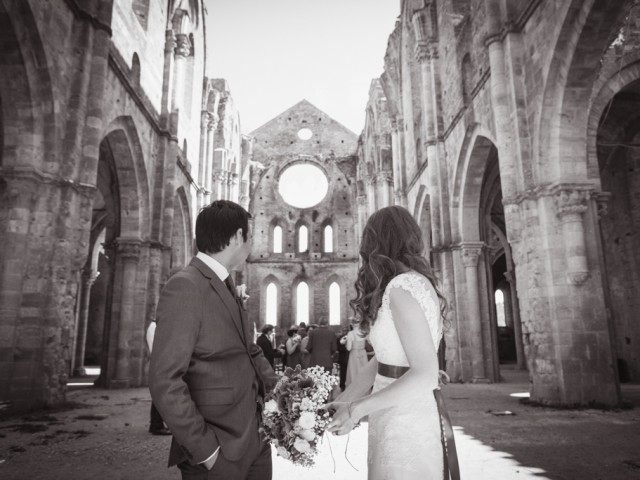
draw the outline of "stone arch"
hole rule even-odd
[[[304,273],[303,273],[295,278],[292,284],[292,297],[291,320],[291,324],[298,324],[298,289],[302,283],[306,284],[308,288],[308,304],[309,320],[311,320],[314,316],[315,311],[314,304],[315,286],[311,278],[310,278]]]
[[[268,306],[267,289],[272,283],[276,288],[276,319],[275,326],[284,327],[286,326],[282,324],[282,286],[280,281],[274,274],[269,274],[263,278],[260,284],[260,315],[256,326],[259,328],[266,324],[267,316],[268,315],[267,308]]]
[[[101,145],[105,142],[104,148],[108,148],[113,158],[117,177],[120,206],[120,222],[118,235],[130,238],[145,238],[149,236],[151,214],[149,185],[144,157],[136,126],[132,118],[128,116],[123,116],[112,121],[105,131]]]
[[[55,147],[60,132],[59,117],[54,114],[53,89],[48,67],[49,63],[29,2],[14,2],[7,0],[1,0],[0,5],[0,28],[3,38],[3,48],[0,54],[0,89],[2,125],[3,130],[11,129],[17,132],[29,132],[29,138],[42,138],[42,144],[37,148],[30,142],[23,143],[20,137],[10,138],[3,132],[3,144],[0,153],[0,165],[5,166],[21,165],[26,160],[30,167],[55,172],[59,171],[58,158],[50,153],[58,151]],[[10,144],[12,149],[6,149]]]
[[[537,184],[561,181],[585,181],[588,177],[585,156],[587,145],[588,104],[600,69],[600,62],[606,49],[611,44],[612,34],[630,8],[632,1],[628,0],[618,2],[614,5],[607,2],[572,0],[561,23],[544,88],[542,103],[535,122],[533,166],[533,175]]]
[[[276,215],[271,221],[269,225],[269,233],[268,237],[269,241],[269,251],[272,253],[285,253],[285,243],[287,239],[288,235],[287,226],[286,222],[280,217]],[[280,247],[280,252],[276,252],[276,239],[275,232],[277,227],[281,228]]]
[[[452,238],[454,242],[478,242],[480,238],[480,225],[477,221],[481,198],[482,182],[485,172],[486,162],[492,150],[496,149],[495,142],[491,137],[489,132],[480,125],[476,123],[467,133],[461,149],[459,159],[453,174],[452,199],[452,218],[457,218],[457,222],[452,222]]]
[[[312,240],[312,230],[309,223],[303,219],[299,219],[295,225],[294,231],[295,239],[294,237],[295,254],[298,255],[303,254],[309,251]],[[301,246],[300,242],[301,238],[301,232],[304,232],[306,229],[306,234],[307,246],[306,250],[300,251]]]
[[[323,220],[320,227],[320,245],[322,253],[333,253],[335,250],[336,241],[335,240],[336,234],[333,223],[333,218],[330,217]],[[327,237],[331,236],[330,237],[330,242],[327,242]]]
[[[614,97],[619,92],[625,87],[640,78],[640,51],[637,55],[639,58],[634,59],[613,75],[600,82],[599,87],[592,100],[591,107],[589,113],[587,128],[588,145],[587,148],[587,167],[591,177],[597,176],[599,179],[599,173],[597,149],[597,142],[598,130],[603,114]]]
[[[191,218],[188,199],[184,187],[180,186],[176,191],[174,203],[174,210],[172,230],[171,251],[171,271],[176,271],[184,267],[187,263],[191,255],[192,235]]]
[[[326,296],[326,301],[325,310],[327,313],[327,320],[330,325],[339,326],[345,324],[348,305],[346,284],[343,279],[337,274],[333,274],[328,277],[322,286]],[[331,294],[330,290],[333,283],[338,284],[339,290],[339,312],[340,322],[337,324],[331,324]]]

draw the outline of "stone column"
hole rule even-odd
[[[516,284],[516,280],[514,272],[511,270],[504,273],[504,275],[509,284],[509,295],[510,311],[513,321],[514,334],[516,347],[517,363],[518,368],[522,370],[526,370],[527,366],[523,340],[521,319]]]
[[[368,215],[372,214],[376,211],[377,207],[376,196],[376,189],[375,191],[376,181],[375,176],[371,175],[366,177],[367,190],[368,206]]]
[[[120,311],[117,339],[116,362],[115,378],[110,385],[115,388],[124,388],[128,387],[131,379],[130,356],[131,351],[130,344],[134,332],[136,319],[134,313],[135,296],[136,288],[137,265],[140,258],[141,248],[141,241],[134,239],[118,238],[117,243],[117,252],[122,270],[122,281]]]
[[[561,222],[566,255],[567,269],[566,273],[568,282],[573,285],[582,285],[589,277],[589,269],[587,263],[587,257],[583,217],[588,208],[586,204],[588,193],[580,190],[562,190],[556,196],[557,215]]]
[[[357,204],[358,220],[356,227],[356,238],[359,242],[368,217],[367,212],[367,199],[365,195],[358,195],[356,199]]]
[[[85,375],[84,364],[85,350],[87,334],[88,316],[89,312],[91,288],[98,276],[98,273],[86,268],[82,274],[80,299],[81,297],[76,339],[76,343],[74,367],[74,372],[81,376]]]
[[[393,176],[392,172],[388,171],[382,171],[377,174],[376,183],[378,187],[380,194],[380,203],[379,208],[386,207],[392,205]]]
[[[467,323],[468,329],[466,336],[468,340],[469,348],[468,352],[471,356],[472,376],[472,383],[483,383],[488,382],[485,371],[484,362],[484,351],[479,291],[478,272],[478,267],[480,255],[484,244],[478,243],[468,243],[462,245],[462,261],[465,271],[467,302],[467,312],[468,316]]]
[[[190,56],[191,52],[191,47],[188,35],[180,33],[175,35],[176,41],[174,71],[174,76],[173,93],[171,101],[171,111],[175,112],[179,110],[182,100],[184,97],[184,80],[186,65],[186,58]]]
[[[211,202],[213,179],[213,171],[215,140],[215,132],[217,128],[218,122],[217,114],[213,113],[208,116],[206,139],[206,166],[204,187],[206,191],[205,196],[207,199],[207,204]]]

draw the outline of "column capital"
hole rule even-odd
[[[367,185],[372,186],[376,185],[376,175],[369,175],[365,177],[365,178]]]
[[[138,260],[140,256],[141,250],[141,241],[137,239],[121,237],[116,240],[117,255],[126,260]]]
[[[587,211],[587,201],[590,195],[590,192],[578,189],[563,189],[556,192],[555,199],[558,217],[562,219],[566,218],[573,219]]]
[[[515,281],[515,275],[513,270],[509,270],[504,273],[504,276],[508,283],[513,286],[513,285]]]
[[[479,258],[482,251],[485,245],[481,243],[468,243],[461,245],[461,255],[463,264],[465,268],[473,267],[477,267]]]
[[[176,34],[176,41],[175,54],[177,57],[181,57],[185,58],[191,56],[192,51],[192,47],[188,35],[184,34]]]
[[[612,194],[609,192],[598,192],[594,194],[596,201],[598,218],[600,219],[608,215],[609,202],[610,202]]]
[[[390,171],[384,170],[377,173],[376,178],[377,182],[391,184],[393,184],[393,173]]]
[[[165,54],[168,53],[174,52],[177,44],[174,32],[172,29],[170,29],[165,31]]]
[[[424,41],[417,41],[414,47],[414,53],[416,61],[420,64],[426,64],[429,59],[431,58],[430,51],[428,44]]]

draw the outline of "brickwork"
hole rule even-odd
[[[348,301],[352,297],[356,271],[358,240],[355,235],[353,218],[356,213],[355,156],[357,136],[305,100],[304,100],[251,133],[253,139],[252,194],[249,207],[253,217],[253,250],[246,268],[246,279],[252,299],[249,304],[250,316],[256,320],[257,328],[264,324],[266,316],[266,287],[273,282],[277,289],[277,325],[284,330],[296,322],[296,287],[302,280],[308,284],[310,293],[309,304],[310,320],[317,323],[320,317],[329,317],[329,287],[334,281],[340,286],[340,324],[347,325],[349,316]],[[309,208],[296,208],[287,204],[278,191],[278,180],[285,168],[298,163],[307,163],[318,166],[326,175],[329,181],[328,193],[320,203]],[[298,252],[297,235],[300,224],[309,228],[308,251]],[[273,231],[276,224],[283,229],[282,253],[273,253]],[[327,224],[333,228],[333,252],[325,252],[323,236]],[[305,141],[296,135],[302,127],[311,130],[312,136]]]
[[[193,221],[200,205],[211,199],[211,179],[216,131],[201,127],[203,117],[218,115],[207,94],[210,83],[204,76],[204,35],[202,12],[191,11],[186,1],[168,8],[145,1],[101,0],[93,2],[58,0],[50,2],[10,2],[0,7],[0,102],[2,108],[0,168],[0,230],[4,247],[0,253],[0,401],[4,410],[21,410],[64,402],[67,377],[75,370],[81,373],[86,361],[102,368],[100,384],[110,387],[143,385],[146,381],[144,330],[154,316],[159,291],[170,274],[188,261],[192,253]],[[239,159],[241,149],[237,116],[231,100],[224,119],[232,124],[236,139],[225,147]],[[236,177],[244,165],[238,161]]]
[[[392,120],[405,121],[393,144],[394,175],[399,178],[394,202],[407,205],[418,219],[427,201],[432,258],[451,306],[447,336],[447,366],[454,378],[462,380],[499,380],[497,352],[490,253],[492,240],[480,226],[487,213],[482,202],[491,190],[487,175],[490,149],[497,150],[504,218],[502,230],[514,268],[504,273],[518,291],[509,303],[510,315],[521,319],[522,352],[532,379],[532,399],[552,404],[618,403],[618,363],[635,379],[639,363],[631,350],[638,332],[629,322],[629,298],[638,296],[635,259],[622,268],[620,260],[630,258],[626,241],[633,241],[632,209],[621,208],[638,195],[635,176],[611,177],[620,168],[636,169],[636,157],[618,150],[606,172],[602,168],[606,151],[596,146],[596,138],[632,143],[635,130],[619,136],[635,113],[608,108],[612,97],[639,78],[637,28],[637,2],[516,2],[447,0],[428,2],[404,0],[399,22],[389,38],[382,84]],[[608,197],[618,206],[616,216],[597,217]],[[420,149],[415,147],[416,138],[425,138],[426,165],[421,166]],[[376,129],[364,132],[362,144],[376,143]],[[603,130],[600,120],[607,109],[610,124]],[[416,109],[416,89],[422,97],[422,109]],[[359,182],[365,180],[364,169],[359,169]],[[367,151],[362,149],[359,162],[365,161]],[[422,68],[422,76],[416,79],[416,67]]]

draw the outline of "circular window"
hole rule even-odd
[[[313,133],[310,129],[306,128],[303,128],[298,131],[297,136],[302,140],[308,140],[312,137]]]
[[[280,177],[278,184],[278,191],[286,203],[297,208],[308,208],[316,205],[324,199],[328,191],[328,179],[322,170],[318,167],[312,164],[306,163],[298,163],[292,165],[284,170]]]

